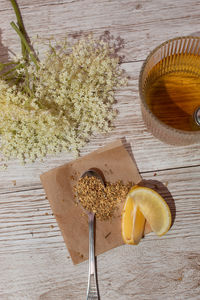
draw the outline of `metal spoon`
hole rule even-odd
[[[197,107],[194,113],[194,119],[197,125],[200,126],[200,107]]]
[[[94,246],[94,220],[95,214],[86,210],[83,208],[86,212],[88,216],[89,232],[89,270],[88,279],[87,296],[87,300],[98,299],[99,299],[99,295],[97,282],[96,271],[95,255]],[[82,178],[86,176],[91,177],[95,177],[99,179],[102,183],[104,186],[104,182],[103,178],[99,172],[95,169],[91,169],[87,171],[80,177]]]

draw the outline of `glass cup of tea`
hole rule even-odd
[[[176,145],[186,145],[200,142],[200,37],[185,36],[185,37],[175,38],[165,42],[152,51],[145,61],[141,70],[139,82],[139,89],[141,101],[141,108],[144,121],[147,127],[152,133],[155,136],[166,143]]]

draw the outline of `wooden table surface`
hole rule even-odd
[[[91,32],[96,36],[101,35],[106,29],[115,36],[120,36],[124,41],[124,48],[120,51],[124,58],[122,66],[130,77],[129,85],[118,92],[116,96],[119,114],[115,122],[116,127],[111,134],[94,136],[81,152],[82,156],[110,142],[123,137],[129,142],[140,172],[144,179],[159,181],[166,185],[174,200],[176,213],[174,223],[170,231],[163,237],[157,237],[152,233],[144,238],[138,246],[125,245],[98,256],[98,271],[99,287],[102,300],[163,299],[200,299],[200,144],[181,147],[167,145],[153,137],[146,129],[141,116],[138,91],[138,77],[142,64],[149,52],[162,42],[173,37],[198,33],[200,21],[200,2],[196,0],[100,0],[18,0],[25,25],[30,37],[34,37],[38,34],[43,37],[55,36],[62,38],[68,33],[80,35]],[[7,170],[0,172],[0,300],[73,300],[86,299],[88,261],[74,267],[71,260],[39,179],[39,175],[45,171],[74,159],[70,154],[63,154],[46,158],[43,163],[39,162],[23,166],[17,161],[12,161]],[[0,0],[0,60],[6,60],[9,51],[20,52],[20,43],[9,23],[15,18],[10,2],[6,0]]]

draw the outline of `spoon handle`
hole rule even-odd
[[[96,275],[95,253],[94,250],[94,215],[93,213],[89,213],[88,215],[89,229],[89,268],[88,281],[87,296],[87,300],[99,299],[97,284]]]

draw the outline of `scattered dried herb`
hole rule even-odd
[[[86,176],[82,178],[81,177],[74,189],[77,196],[78,200],[83,207],[83,208],[87,210],[95,213],[97,219],[104,220],[108,220],[112,218],[118,208],[120,203],[124,201],[129,191],[133,184],[134,183],[123,184],[122,180],[114,183],[107,182],[105,187],[99,179],[95,177],[90,177]]]

